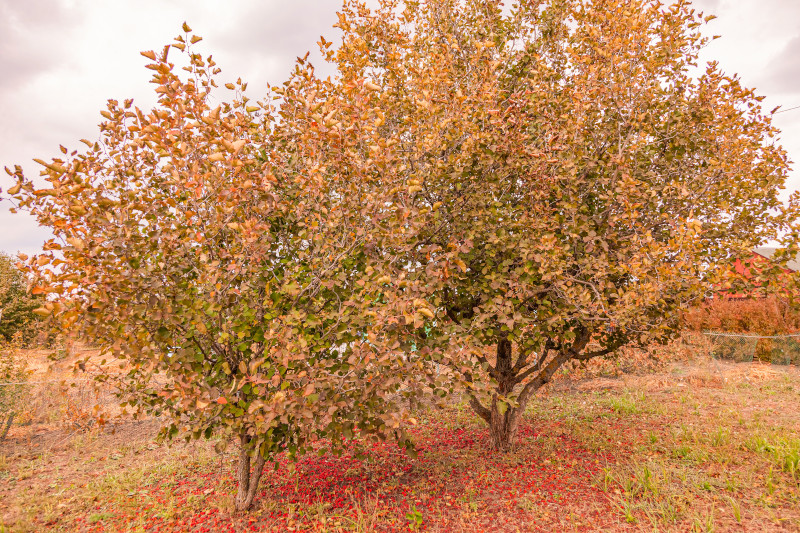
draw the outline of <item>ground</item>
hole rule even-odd
[[[122,422],[97,429],[51,428],[16,432],[0,449],[0,531],[361,531],[751,531],[800,531],[800,372],[797,368],[744,363],[734,364],[700,358],[671,363],[651,375],[560,380],[540,393],[528,410],[512,454],[489,452],[487,430],[463,403],[419,413],[419,424],[413,431],[419,457],[412,458],[390,443],[363,447],[354,442],[351,452],[338,457],[322,454],[267,467],[254,511],[245,515],[233,512],[235,452],[214,453],[213,441],[165,446],[154,443],[157,422]]]

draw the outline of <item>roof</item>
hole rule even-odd
[[[753,252],[758,255],[767,259],[771,259],[776,252],[777,248],[773,247],[759,247],[753,249]],[[798,256],[793,259],[786,262],[786,267],[794,272],[800,272],[800,256]]]

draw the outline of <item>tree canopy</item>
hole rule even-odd
[[[7,192],[55,233],[42,255],[24,259],[39,291],[53,295],[39,313],[53,315],[60,327],[73,329],[126,363],[122,395],[135,412],[166,416],[162,436],[219,437],[221,448],[233,437],[240,445],[238,509],[251,506],[265,461],[282,451],[295,455],[323,444],[334,448],[356,435],[408,442],[401,428],[409,415],[399,401],[414,394],[416,386],[399,387],[413,359],[401,353],[392,333],[391,304],[381,300],[382,277],[371,265],[378,250],[371,221],[360,214],[375,211],[375,205],[347,192],[352,183],[322,179],[313,170],[315,153],[297,149],[290,97],[276,107],[270,97],[258,104],[242,96],[246,86],[241,81],[226,85],[234,97],[212,108],[218,70],[213,60],[191,50],[199,38],[187,32],[160,53],[145,52],[159,98],[157,107],[148,113],[127,102],[109,101],[98,142],[86,142],[88,150],[43,163],[50,188],[39,188],[17,168],[10,172],[19,182]],[[169,52],[179,53],[189,75],[180,76]]]
[[[339,15],[340,43],[320,40],[324,59],[336,68],[337,76],[322,80],[303,57],[287,81],[257,103],[246,99],[244,82],[226,84],[234,96],[213,107],[217,70],[212,59],[191,51],[198,39],[189,30],[159,54],[146,51],[160,103],[148,113],[129,102],[109,101],[100,141],[42,165],[51,187],[40,189],[16,167],[11,197],[56,233],[43,254],[26,262],[39,290],[54,295],[42,309],[126,361],[127,400],[136,410],[171,415],[164,435],[236,437],[241,445],[238,508],[250,507],[264,462],[279,452],[300,453],[323,441],[334,447],[355,434],[406,441],[402,425],[412,423],[400,400],[463,387],[475,412],[489,424],[493,446],[508,450],[529,398],[566,365],[613,354],[619,347],[664,341],[676,332],[678,312],[726,280],[732,258],[793,228],[796,201],[787,208],[779,200],[789,163],[759,96],[713,64],[699,69],[703,17],[682,0],[666,5],[644,0],[535,0],[506,7],[498,0],[379,0],[374,10],[355,0],[346,0]],[[187,61],[188,76],[179,76],[167,53],[177,49]]]
[[[41,318],[33,311],[42,305],[42,298],[38,295],[30,294],[28,290],[29,281],[16,265],[16,260],[4,252],[0,252],[0,341],[11,341],[15,334],[21,335],[24,341],[28,341],[39,331],[38,324]]]
[[[684,0],[665,5],[643,0],[543,0],[504,6],[500,1],[442,0],[423,2],[382,0],[374,10],[358,2],[347,2],[340,16],[343,43],[326,57],[338,67],[339,79],[326,98],[336,102],[335,115],[352,130],[351,137],[365,140],[346,165],[358,161],[365,174],[376,168],[378,187],[395,186],[380,179],[388,172],[402,176],[390,202],[403,233],[383,251],[395,297],[427,305],[433,321],[409,332],[430,360],[450,363],[452,378],[465,384],[475,412],[490,424],[494,446],[508,449],[528,399],[564,365],[614,353],[619,347],[664,341],[676,332],[679,310],[703,298],[710,288],[726,282],[733,259],[790,229],[794,212],[779,200],[789,168],[787,156],[756,93],[711,63],[701,70],[697,54],[708,41],[700,32],[705,19]],[[352,116],[348,88],[361,85],[374,88],[375,111],[369,118]]]

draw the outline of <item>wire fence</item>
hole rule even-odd
[[[119,414],[120,409],[115,387],[106,383],[99,383],[92,379],[62,380],[37,380],[0,383],[0,443],[11,434],[21,434],[32,435],[39,431],[58,430],[84,430],[99,424]]]
[[[778,335],[769,336],[752,334],[716,332],[709,331],[703,333],[711,342],[711,353],[714,358],[728,360],[736,362],[750,362],[757,361],[779,365],[800,365],[800,334]]]

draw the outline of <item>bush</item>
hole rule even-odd
[[[780,336],[800,332],[800,311],[785,298],[771,296],[766,298],[756,299],[713,299],[684,313],[683,322],[688,329],[696,331],[715,331],[729,333],[739,333],[760,336]],[[774,339],[754,338],[750,339],[736,337],[719,343],[715,350],[717,356],[738,361],[748,361],[754,359],[776,363],[800,362],[800,345],[793,339]]]
[[[787,299],[774,296],[758,299],[713,299],[684,313],[683,322],[688,329],[695,331],[722,331],[732,333],[746,333],[767,336],[788,334],[800,331],[800,310],[792,306]]]
[[[42,305],[42,297],[28,294],[27,289],[27,281],[21,271],[15,266],[13,257],[0,251],[0,340],[10,342],[17,332],[21,334],[20,340],[27,344],[37,336],[42,328],[40,327],[41,319],[32,311]]]
[[[28,374],[25,363],[19,356],[19,352],[22,342],[22,332],[17,332],[10,341],[5,342],[0,339],[0,442],[4,439],[14,419],[18,415],[27,395],[27,387],[26,383]]]

